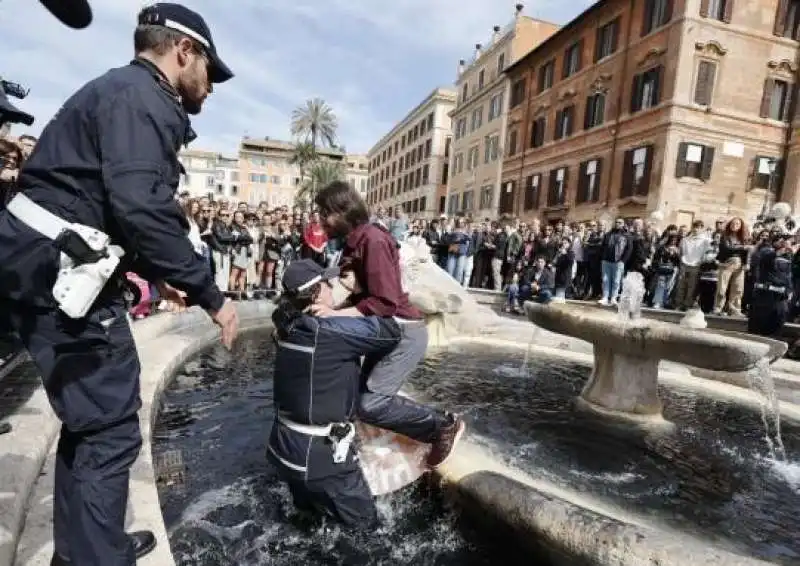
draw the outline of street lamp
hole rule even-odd
[[[763,222],[766,218],[769,210],[770,202],[774,189],[775,174],[777,167],[777,159],[768,159],[767,164],[769,173],[767,190],[764,195],[764,199],[761,212],[758,218],[758,220]]]

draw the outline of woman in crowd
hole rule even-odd
[[[660,309],[668,305],[669,297],[674,285],[680,264],[681,255],[679,246],[680,240],[676,229],[674,234],[663,239],[656,249],[653,261],[654,283],[654,288],[652,302],[653,308]]]
[[[233,291],[243,292],[246,290],[247,274],[248,267],[252,253],[250,246],[253,242],[246,225],[244,213],[240,211],[236,211],[233,215],[230,229],[231,237],[230,248],[231,258],[231,265],[228,290]]]
[[[262,263],[261,281],[266,289],[270,290],[276,287],[276,283],[275,276],[277,264],[281,259],[281,254],[282,242],[277,230],[274,226],[270,217],[265,216],[262,221],[262,226],[260,234],[261,244],[261,249],[263,250]]]
[[[564,301],[566,298],[566,293],[572,281],[575,258],[572,249],[572,242],[570,238],[563,238],[560,245],[553,262],[555,293],[555,298],[559,301]]]
[[[718,258],[720,250],[721,232],[714,232],[712,236],[701,263],[697,289],[698,303],[701,309],[704,313],[708,313],[712,312],[715,302],[718,286],[718,272],[720,265]]]
[[[452,232],[447,235],[447,270],[448,274],[460,284],[463,278],[466,257],[471,239],[471,235],[466,232],[465,226],[466,222],[464,218],[457,218]]]
[[[719,267],[717,278],[716,293],[714,304],[714,314],[721,314],[725,312],[733,316],[742,316],[742,297],[744,292],[745,270],[748,260],[748,255],[752,247],[750,243],[750,236],[745,222],[740,217],[734,217],[727,223],[721,238],[718,257]]]
[[[261,223],[257,214],[253,213],[245,213],[246,227],[253,242],[249,246],[250,255],[246,275],[247,290],[251,291],[261,288],[261,281],[263,273],[263,259],[264,255],[263,244],[261,236]]]
[[[310,219],[308,223],[302,230],[302,238],[301,257],[305,259],[310,259],[323,267],[327,266],[326,248],[328,237],[319,220],[319,214],[315,212],[310,215]]]

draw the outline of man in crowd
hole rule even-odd
[[[54,565],[99,566],[130,566],[156,545],[152,532],[124,533],[130,469],[140,450],[139,410],[139,362],[123,299],[121,274],[130,270],[160,283],[161,296],[182,303],[182,290],[190,301],[206,309],[222,329],[222,341],[230,348],[238,327],[236,311],[217,288],[203,260],[195,254],[186,235],[189,226],[174,197],[180,173],[177,151],[193,137],[187,114],[198,114],[213,82],[223,82],[233,75],[218,56],[207,25],[199,15],[177,4],[156,4],[141,11],[134,36],[135,60],[88,83],[66,102],[45,129],[19,176],[19,193],[0,214],[0,314],[10,329],[17,332],[38,368],[53,409],[63,423],[56,459],[54,509]],[[96,274],[89,284],[72,285],[69,278],[88,271]]]
[[[751,303],[748,313],[748,332],[764,336],[776,336],[787,321],[789,313],[789,300],[793,292],[792,273],[793,254],[791,247],[792,236],[776,231],[771,236],[771,245],[762,246],[753,256],[753,272],[754,282]]]
[[[272,429],[267,454],[288,484],[297,508],[304,511],[321,512],[348,526],[369,529],[376,527],[378,517],[372,494],[357,460],[357,455],[352,443],[360,385],[361,356],[383,356],[398,345],[401,335],[399,323],[390,317],[314,316],[311,311],[326,312],[334,308],[331,280],[339,276],[339,267],[325,269],[310,259],[291,262],[283,277],[283,290],[278,307],[273,314],[277,340],[274,381],[275,423]]]
[[[599,303],[605,306],[615,306],[621,289],[625,266],[631,255],[631,243],[626,233],[624,218],[615,220],[614,228],[604,236],[601,253],[602,261],[602,296]]]

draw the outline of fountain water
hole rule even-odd
[[[761,416],[765,432],[765,440],[769,450],[770,459],[777,461],[786,461],[786,452],[781,432],[781,421],[779,404],[768,358],[760,361],[752,368],[746,372],[750,388],[761,395]]]
[[[637,272],[629,272],[623,280],[622,289],[618,305],[618,317],[625,322],[633,320],[640,320],[641,316],[641,309],[646,291],[643,276]]]

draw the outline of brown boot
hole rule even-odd
[[[438,438],[432,444],[427,460],[428,467],[435,468],[440,466],[449,458],[464,432],[466,427],[465,422],[455,414],[449,413],[447,415],[448,423],[443,426],[439,432]]]

